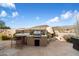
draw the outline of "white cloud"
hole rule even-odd
[[[16,12],[16,11],[12,13],[12,17],[15,17],[19,15],[18,12]]]
[[[76,10],[75,9],[72,13],[72,11],[68,11],[62,14],[61,14],[57,17],[55,17],[47,21],[46,23],[55,23],[60,22],[66,20],[67,20],[72,17],[73,19],[74,17],[74,15],[77,15],[79,12]],[[75,13],[76,13],[77,14],[75,14]]]
[[[38,16],[37,15],[36,20],[39,20],[41,18]]]
[[[67,13],[61,14],[61,18],[63,19],[67,19],[71,17],[72,17],[73,13],[69,11],[65,12]]]
[[[0,6],[5,7],[12,8],[16,9],[15,4],[13,3],[0,3]]]
[[[7,15],[6,11],[3,10],[0,15],[0,17],[6,17]]]
[[[60,22],[60,21],[59,17],[55,17],[51,19],[46,22],[47,23],[53,23]]]
[[[0,6],[6,8],[8,8],[15,9],[15,11],[16,11],[16,7],[14,3],[8,2],[10,3],[0,3]],[[18,12],[14,12],[12,12],[12,17],[14,17],[18,16]],[[2,11],[1,16],[5,17],[7,14],[5,11]],[[8,17],[9,17],[9,16],[8,15]]]

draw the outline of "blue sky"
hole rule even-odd
[[[0,20],[3,20],[6,24],[6,25],[11,27],[12,28],[24,28],[25,26],[25,28],[39,25],[43,25],[44,23],[44,25],[55,26],[59,26],[70,25],[74,24],[76,20],[75,21],[74,15],[76,15],[78,13],[79,9],[79,4],[75,3],[74,4],[70,3],[69,4],[67,3],[20,3],[12,4],[14,3],[9,3],[5,4],[4,3],[0,4]]]

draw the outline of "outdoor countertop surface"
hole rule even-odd
[[[22,36],[33,37],[36,35],[31,35],[19,34],[14,35],[17,37]],[[43,37],[47,37],[47,35],[40,35]]]

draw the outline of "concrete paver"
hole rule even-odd
[[[5,46],[6,48],[5,47],[4,52],[5,54],[1,54],[0,52],[0,55],[4,55],[11,56],[12,55],[13,56],[17,55],[15,56],[79,56],[79,51],[76,50],[72,48],[72,45],[74,44],[70,43],[64,41],[54,40],[55,41],[52,40],[46,47],[42,47],[38,46],[40,47],[32,46],[26,46],[22,49],[17,49],[13,47],[12,49],[10,45],[11,42],[10,41],[6,41],[2,42],[5,43],[3,44],[7,46]],[[1,49],[0,51],[1,53]],[[3,53],[3,49],[2,52]]]

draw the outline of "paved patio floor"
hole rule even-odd
[[[3,45],[6,45],[7,48],[4,49],[5,51],[2,51],[2,53],[4,52],[6,54],[2,54],[2,55],[12,56],[10,55],[17,56],[79,56],[79,51],[76,50],[72,48],[72,43],[70,43],[63,41],[55,40],[57,41],[52,41],[45,47],[40,47],[30,46],[26,46],[22,49],[17,49],[13,47],[12,49],[10,46],[10,41],[6,41],[2,42],[6,44]],[[0,52],[0,56],[1,54]],[[1,52],[1,49],[0,51]]]
[[[57,41],[53,41],[48,44],[48,46],[44,47],[36,47],[32,46],[32,47],[27,46],[18,52],[17,55],[23,56],[21,55],[26,56],[79,56],[79,51],[76,51],[76,50],[72,48],[72,43],[63,42],[56,40]]]

